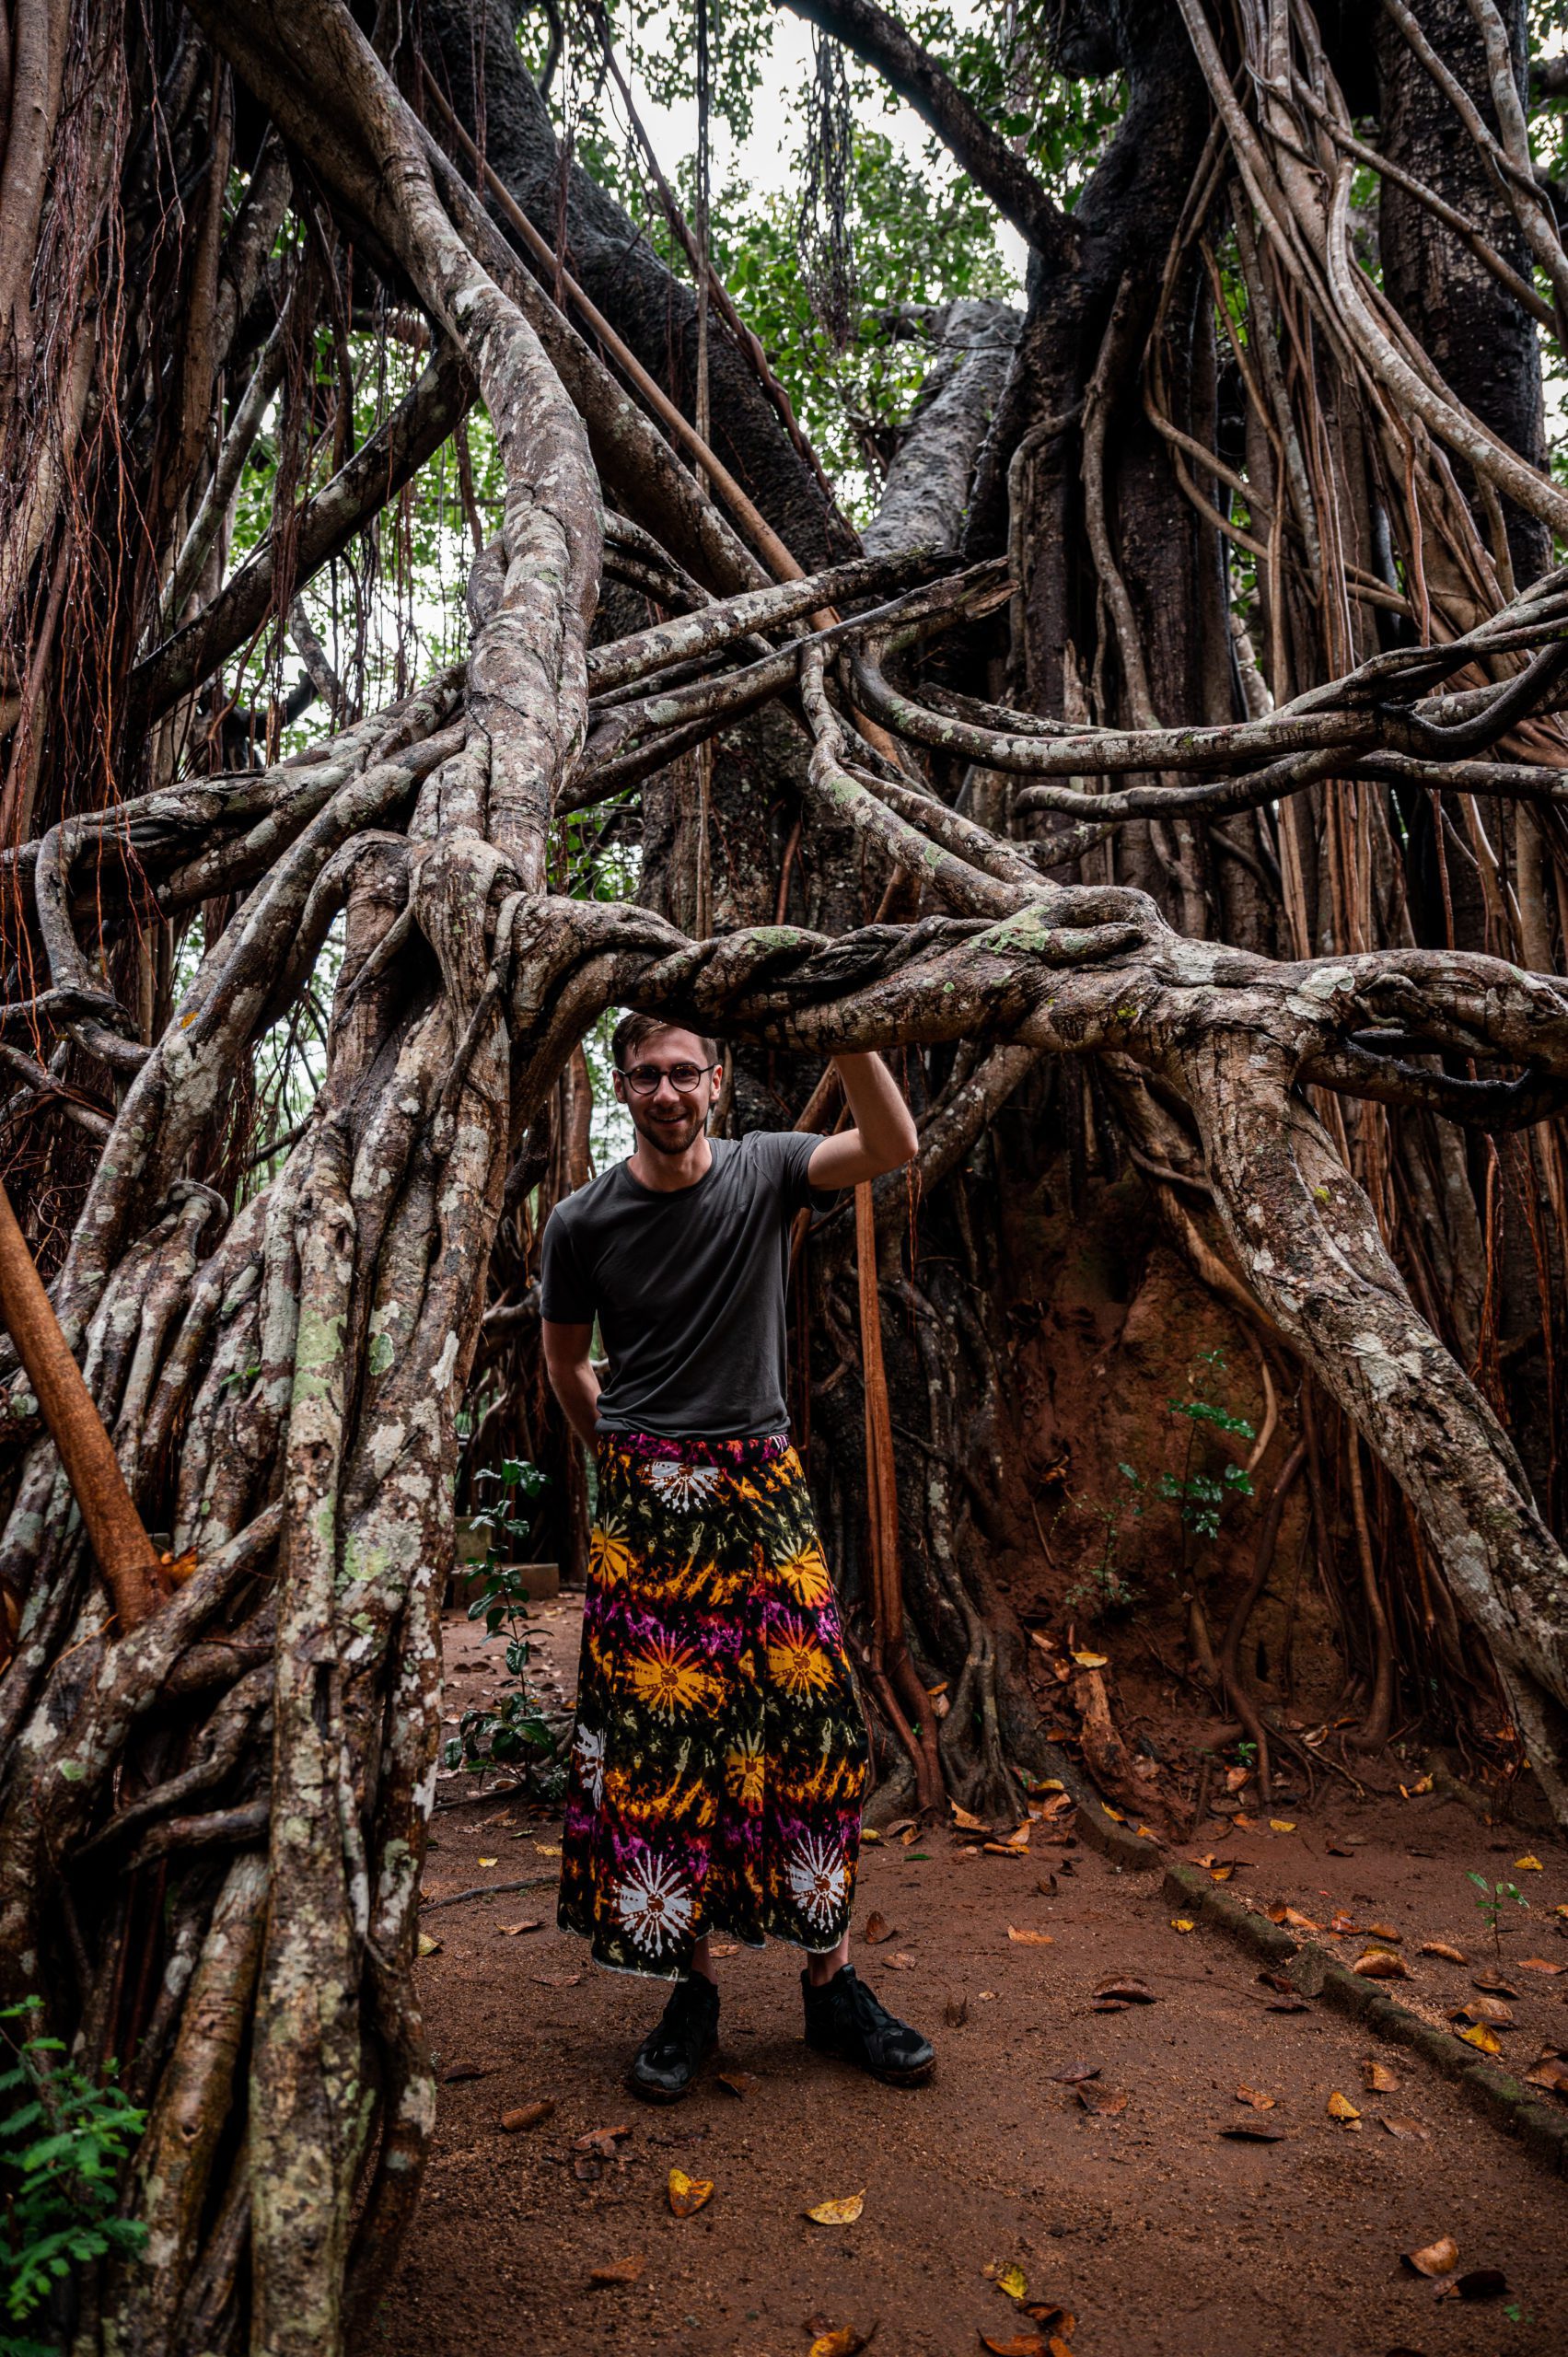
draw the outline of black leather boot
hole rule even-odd
[[[659,2020],[644,2041],[630,2067],[628,2082],[634,2094],[650,2102],[673,2102],[686,2094],[697,2071],[716,2048],[719,1994],[716,1984],[695,1971],[689,1978],[677,1983]]]
[[[921,2033],[893,2017],[858,1979],[853,1966],[846,1964],[824,1986],[812,1987],[806,1968],[801,1973],[807,2044],[818,2050],[836,2055],[889,2084],[913,2084],[931,2076],[936,2057],[930,2042]]]

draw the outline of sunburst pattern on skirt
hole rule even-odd
[[[785,1434],[750,1441],[686,1441],[601,1434],[557,1920],[590,1940],[593,1958],[610,1968],[674,1980],[690,1971],[692,1945],[705,1933],[723,1933],[755,1946],[772,1935],[819,1953],[835,1948],[850,1923],[868,1756],[865,1720],[800,1461]]]

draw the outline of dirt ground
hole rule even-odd
[[[426,1894],[526,1880],[532,1886],[436,1910],[421,1980],[443,2089],[436,2148],[400,2271],[363,2340],[362,2357],[540,2357],[633,2349],[651,2357],[806,2357],[814,2331],[877,2325],[876,2357],[949,2357],[1036,2331],[996,2278],[1019,2268],[1028,2297],[1073,2310],[1072,2357],[1541,2357],[1568,2346],[1568,2191],[1414,2058],[1376,2042],[1324,2007],[1283,2011],[1249,1956],[1217,1932],[1176,1930],[1157,1876],[1124,1873],[1038,1821],[1027,1850],[1004,1857],[947,1829],[865,1848],[853,1958],[887,2003],[934,2035],[939,2069],[926,2088],[893,2091],[804,2049],[796,1956],[780,1946],[726,1958],[718,2061],[679,2107],[646,2108],[623,2089],[623,2067],[668,1994],[664,1985],[601,1972],[553,1922],[559,1819],[447,1779]],[[1298,1909],[1353,1959],[1369,1930],[1409,1957],[1412,1977],[1391,1992],[1437,2021],[1491,1972],[1516,1991],[1499,2060],[1524,2070],[1547,2045],[1568,2049],[1568,1976],[1524,1963],[1567,1964],[1568,1847],[1479,1818],[1439,1794],[1353,1796],[1347,1789],[1286,1831],[1214,1819],[1182,1854],[1234,1863],[1233,1893]],[[1400,2266],[1400,2256],[1448,2235],[1459,2246],[1458,2270],[1502,2270],[1507,2289],[1483,2305],[1461,2301]],[[579,1608],[566,1596],[535,1615],[540,1672],[570,1694]],[[473,1632],[455,1616],[447,1638],[454,1701],[473,1700],[489,1678]],[[1530,1905],[1505,1904],[1495,1950],[1468,1873],[1516,1883]],[[715,2186],[705,2208],[678,2220],[666,2189],[672,2165]],[[1092,1991],[1111,1974],[1141,1980],[1154,2001],[1097,2013]],[[806,2209],[865,2191],[856,2223],[819,2225]],[[543,2097],[556,2107],[537,2128],[504,2132],[501,2114]],[[1086,2092],[1126,2104],[1097,2116],[1061,2074],[1091,2068]],[[603,2161],[577,2147],[591,2130],[624,2129]],[[1252,2121],[1283,2131],[1277,2142],[1238,2142],[1222,2132]],[[635,2281],[596,2287],[591,2270],[633,2258]],[[1367,2092],[1366,2057],[1395,2073],[1395,2087]],[[1419,1955],[1429,1939],[1461,1948],[1464,1966]],[[1337,2093],[1362,2116],[1340,2125],[1328,2109]],[[1237,2099],[1242,2086],[1275,2099],[1266,2111]],[[738,2096],[715,2071],[750,2074]],[[874,1911],[892,1935],[866,1942]]]

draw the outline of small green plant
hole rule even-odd
[[[10,2027],[35,2014],[38,2001],[29,1998],[0,2012],[6,2066],[0,2073],[0,2260],[6,2315],[14,2325],[31,2318],[72,2271],[116,2251],[136,2256],[146,2245],[145,2226],[115,2216],[118,2171],[145,2124],[145,2113],[131,2105],[117,2083],[117,2064],[110,2059],[99,2080],[63,2058],[67,2050],[60,2038],[20,2036]],[[6,2338],[3,2345],[11,2357],[48,2357],[42,2343]]]
[[[1116,1507],[1092,1503],[1086,1510],[1102,1524],[1104,1534],[1100,1560],[1086,1568],[1080,1579],[1066,1592],[1063,1603],[1067,1613],[1091,1625],[1114,1621],[1128,1616],[1141,1599],[1141,1590],[1124,1576],[1118,1562],[1121,1514]]]
[[[1510,1901],[1527,1911],[1530,1904],[1513,1882],[1490,1882],[1485,1875],[1472,1871],[1467,1876],[1481,1895],[1473,1902],[1490,1929],[1495,1956],[1500,1958],[1501,1918],[1505,1902]]]
[[[1256,1740],[1242,1737],[1234,1744],[1233,1748],[1237,1764],[1250,1769],[1256,1765],[1258,1751]]]
[[[466,1767],[482,1770],[552,1752],[556,1739],[526,1680],[530,1649],[528,1630],[528,1597],[518,1568],[507,1560],[503,1539],[522,1547],[531,1535],[532,1515],[518,1512],[519,1500],[538,1498],[549,1478],[529,1463],[507,1458],[497,1468],[481,1469],[474,1481],[500,1485],[494,1507],[472,1517],[473,1526],[488,1530],[486,1559],[479,1573],[480,1589],[467,1609],[470,1621],[484,1621],[487,1642],[503,1636],[506,1684],[496,1700],[469,1708],[461,1716],[458,1735],[446,1742],[442,1757],[447,1769]]]
[[[1225,1507],[1233,1498],[1253,1495],[1252,1479],[1244,1466],[1229,1460],[1216,1470],[1193,1464],[1199,1436],[1204,1430],[1245,1440],[1255,1438],[1255,1428],[1248,1420],[1233,1415],[1214,1395],[1214,1386],[1226,1370],[1224,1356],[1218,1350],[1201,1353],[1189,1375],[1189,1398],[1167,1401],[1167,1412],[1188,1423],[1187,1440],[1181,1473],[1162,1472],[1157,1485],[1159,1495],[1177,1505],[1184,1527],[1202,1541],[1217,1538]]]

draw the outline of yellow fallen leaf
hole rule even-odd
[[[1156,1842],[1159,1837],[1146,1825],[1139,1824],[1135,1829],[1139,1838]]]
[[[1025,1848],[1028,1844],[1032,1829],[1031,1823],[1028,1819],[1010,1834],[1002,1837],[1005,1845],[1011,1848]]]
[[[500,1929],[504,1936],[514,1937],[536,1931],[543,1927],[543,1919],[527,1919],[509,1925],[502,1925]]]
[[[487,1857],[482,1856],[478,1859],[478,1864],[482,1867],[494,1867],[499,1863],[498,1858],[492,1856]]]
[[[860,1837],[861,1842],[866,1845],[875,1845],[879,1844],[882,1839],[881,1834],[873,1829],[863,1827]]]
[[[1403,2255],[1405,2264],[1415,2271],[1429,2278],[1446,2275],[1453,2271],[1458,2258],[1458,2247],[1452,2237],[1445,2235],[1430,2245]]]
[[[1543,1871],[1541,1862],[1531,1853],[1527,1853],[1514,1860],[1516,1869],[1539,1872]]]
[[[1192,1919],[1179,1916],[1171,1920],[1171,1927],[1179,1933],[1190,1933],[1195,1930],[1196,1924]]]
[[[1271,1829],[1279,1833],[1290,1833],[1296,1829],[1295,1821],[1271,1818],[1269,1822]]]
[[[984,1820],[968,1812],[956,1802],[951,1802],[951,1806],[955,1826],[963,1830],[986,1830]]]
[[[1027,2294],[1027,2280],[1020,2266],[1015,2262],[1003,2269],[995,2279],[999,2289],[1014,2299],[1021,2301]]]
[[[1038,1792],[1062,1792],[1066,1790],[1062,1779],[1049,1778],[1038,1781],[1031,1789]]]
[[[1501,2051],[1501,2042],[1484,2023],[1478,2023],[1458,2032],[1459,2038],[1484,2054],[1493,2055]]]
[[[1256,1821],[1249,1817],[1238,1811],[1231,1820],[1232,1826],[1244,1829],[1252,1829]]]
[[[1098,1669],[1109,1666],[1109,1656],[1095,1652],[1074,1652],[1071,1657],[1079,1667],[1088,1669]]]
[[[563,1852],[560,1845],[535,1841],[533,1845],[539,1854],[551,1857],[560,1857]]]
[[[1029,1928],[1017,1928],[1008,1925],[1007,1934],[1009,1941],[1021,1945],[1042,1946],[1054,1944],[1052,1935],[1047,1933]]]
[[[854,2328],[846,2326],[820,2334],[811,2343],[807,2357],[856,2357],[867,2345],[869,2335],[860,2333]]]
[[[1259,2111],[1265,2111],[1276,2107],[1277,2098],[1266,2093],[1242,2084],[1236,2089],[1236,2099]]]
[[[672,2166],[668,2174],[668,2191],[670,2211],[679,2218],[689,2217],[703,2207],[713,2195],[714,2189],[714,2181],[692,2178],[678,2167]]]
[[[425,1957],[433,1956],[440,1952],[442,1945],[441,1941],[427,1933],[422,1932],[418,1934],[417,1952],[419,1956]]]
[[[851,2196],[827,2200],[807,2210],[804,2214],[812,2222],[829,2225],[851,2224],[856,2222],[862,2214],[865,2189]]]
[[[1335,2091],[1329,2096],[1327,2107],[1329,2117],[1342,2122],[1359,2120],[1361,2113],[1342,2093]]]
[[[1108,1804],[1104,1804],[1104,1813],[1115,1822],[1121,1823],[1125,1821],[1123,1814]]]

